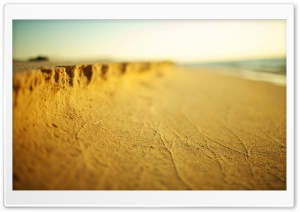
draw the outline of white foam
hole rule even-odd
[[[250,70],[246,70],[245,69],[241,70],[230,70],[222,71],[222,73],[226,74],[240,77],[251,80],[269,82],[278,85],[282,86],[286,86],[286,76],[284,75],[276,74],[272,73],[260,72]]]

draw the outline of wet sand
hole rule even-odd
[[[20,190],[205,190],[286,190],[286,87],[224,75],[205,70],[190,70],[178,68],[168,63],[132,63],[130,64],[90,65],[38,67],[30,64],[21,71],[21,66],[14,66],[13,148],[13,189]],[[34,68],[38,70],[27,71]]]

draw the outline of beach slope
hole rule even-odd
[[[224,75],[204,70],[187,70],[176,67],[171,63],[161,63],[121,63],[82,65],[65,65],[42,68],[38,67],[31,67],[21,71],[15,66],[13,81],[13,189],[18,190],[236,190],[286,190],[286,87]]]

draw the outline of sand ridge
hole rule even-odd
[[[244,190],[252,189],[275,190],[286,190],[286,88],[263,82],[257,82],[200,70],[194,71],[175,68],[173,63],[146,63],[78,65],[54,67],[16,73],[14,77],[13,142],[13,189],[42,190],[46,189],[63,190],[87,190],[91,189],[110,190]]]
[[[25,66],[28,70],[26,71],[18,72],[18,70],[14,70],[15,73],[13,77],[13,93],[25,92],[25,94],[28,90],[32,91],[35,87],[47,84],[48,88],[50,86],[58,88],[73,87],[80,87],[85,88],[86,86],[94,84],[94,85],[105,84],[102,82],[107,81],[111,83],[111,81],[118,80],[123,75],[129,75],[138,76],[138,73],[148,72],[153,73],[160,74],[160,72],[167,68],[169,69],[174,65],[170,62],[158,62],[154,63],[118,63],[100,64],[78,65],[62,65],[54,66],[47,68],[36,69],[32,68],[31,69]]]

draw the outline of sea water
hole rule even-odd
[[[195,63],[181,64],[185,67],[192,68],[210,68],[218,71],[224,74],[232,75],[241,77],[253,80],[270,82],[279,85],[286,86],[286,58],[275,58],[273,59],[246,60],[233,61],[219,62],[199,63]]]

